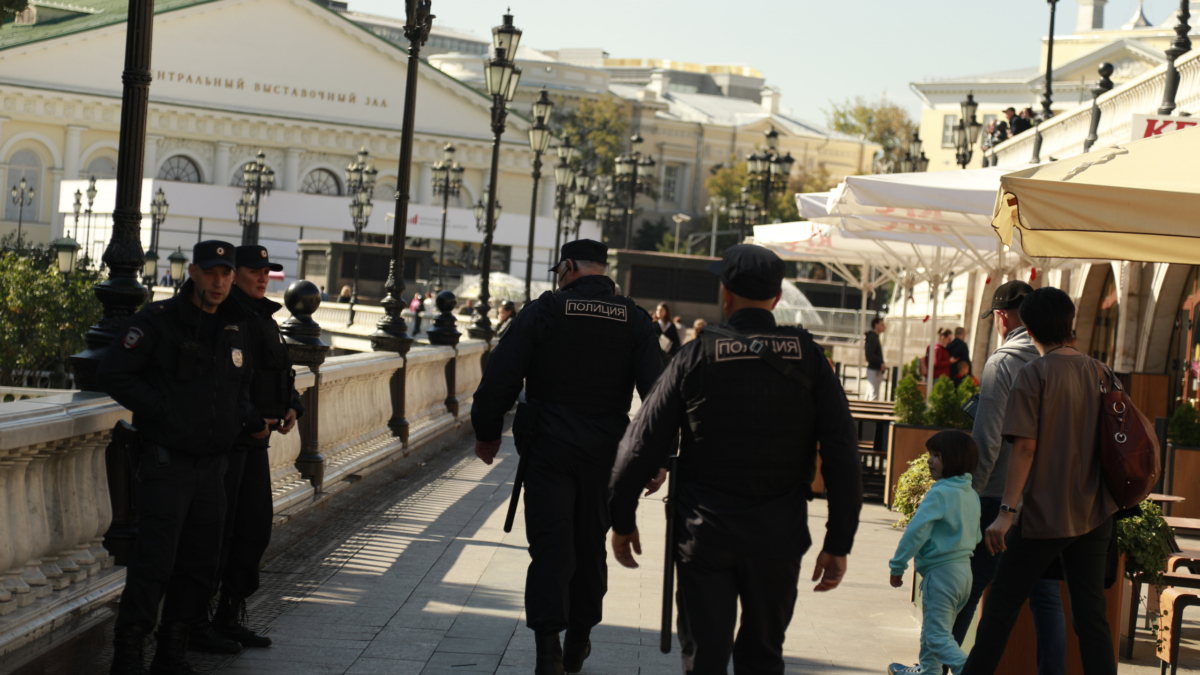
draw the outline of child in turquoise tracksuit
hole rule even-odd
[[[978,449],[971,436],[960,431],[942,431],[927,441],[930,475],[936,482],[926,494],[909,524],[889,565],[892,587],[901,587],[908,560],[915,557],[916,571],[922,575],[921,589],[923,614],[920,648],[920,664],[916,668],[894,663],[888,669],[889,675],[940,675],[945,664],[954,675],[961,673],[967,657],[952,635],[952,627],[956,617],[967,601],[972,584],[970,557],[982,537],[979,526],[980,502],[972,486],[972,473],[978,461]]]

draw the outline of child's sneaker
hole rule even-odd
[[[915,666],[907,666],[897,663],[893,663],[888,666],[887,675],[919,675],[921,671],[919,665]]]

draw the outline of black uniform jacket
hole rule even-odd
[[[133,317],[125,331],[108,348],[98,367],[97,376],[104,391],[133,413],[133,423],[145,441],[191,455],[213,455],[229,452],[243,427],[255,433],[265,427],[263,419],[249,397],[254,368],[248,348],[246,314],[238,303],[227,298],[215,313],[216,335],[211,341],[201,334],[201,309],[192,301],[193,281],[186,282],[176,297],[147,305]]]
[[[555,301],[552,293],[548,292],[521,310],[489,357],[487,369],[475,394],[471,414],[476,437],[480,441],[493,441],[501,438],[504,414],[512,408],[523,388],[526,375],[536,351],[549,340],[556,321]],[[553,401],[541,401],[535,432],[568,446],[585,459],[610,467],[616,447],[629,423],[628,412],[595,417],[584,415],[566,405]],[[662,358],[648,313],[634,312],[635,329],[634,382],[640,397],[646,397],[662,370]],[[574,291],[588,298],[612,297],[615,293],[615,284],[608,276],[591,274],[562,287],[559,292]],[[576,385],[586,391],[588,383],[580,380]],[[557,376],[570,379],[571,373],[563,372]],[[606,354],[596,353],[595,359],[604,359]]]
[[[280,334],[278,325],[272,316],[283,306],[266,298],[254,299],[234,285],[228,302],[238,302],[247,315],[247,342],[255,364],[250,398],[263,417],[282,420],[289,408],[295,409],[298,417],[304,412],[300,397],[294,386],[293,364],[288,349]],[[261,439],[253,438],[250,431],[244,429],[237,440],[238,446],[265,447],[269,446],[269,436]]]
[[[676,436],[688,423],[687,401],[692,399],[701,378],[692,376],[705,365],[701,339],[686,343],[670,363],[637,414],[621,442],[613,471],[611,504],[612,528],[617,534],[630,534],[636,527],[636,511],[640,491],[676,449]],[[804,501],[811,493],[806,485],[773,499],[753,498],[683,483],[679,491],[680,514],[687,522],[687,529],[693,540],[705,540],[746,555],[770,557],[790,557],[786,550],[806,550],[809,542],[781,541],[781,537],[808,537]],[[846,555],[851,550],[862,504],[862,483],[856,431],[842,387],[820,348],[809,340],[802,358],[818,364],[812,383],[815,428],[828,500],[828,521],[823,550],[833,555]],[[772,313],[761,309],[741,309],[730,318],[729,325],[743,334],[777,329]],[[747,426],[754,424],[754,411],[729,411],[744,417]],[[783,329],[801,335],[800,329]]]
[[[879,335],[875,330],[871,330],[865,333],[864,345],[867,368],[871,370],[880,370],[884,364],[883,351]]]

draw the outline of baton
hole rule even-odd
[[[665,507],[667,520],[662,605],[662,618],[660,638],[660,649],[663,654],[670,653],[672,644],[672,617],[674,601],[674,578],[676,494],[678,483],[676,479],[678,456],[673,454],[668,460],[668,486]]]
[[[506,534],[511,532],[517,509],[527,466],[527,460],[528,450],[520,457],[514,481],[514,485],[503,529]]]

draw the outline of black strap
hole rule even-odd
[[[811,392],[813,386],[810,378],[784,359],[769,349],[765,343],[755,338],[750,338],[738,332],[727,326],[705,326],[702,331],[709,332],[734,340],[746,346],[750,352],[760,358],[785,376],[799,383]]]

